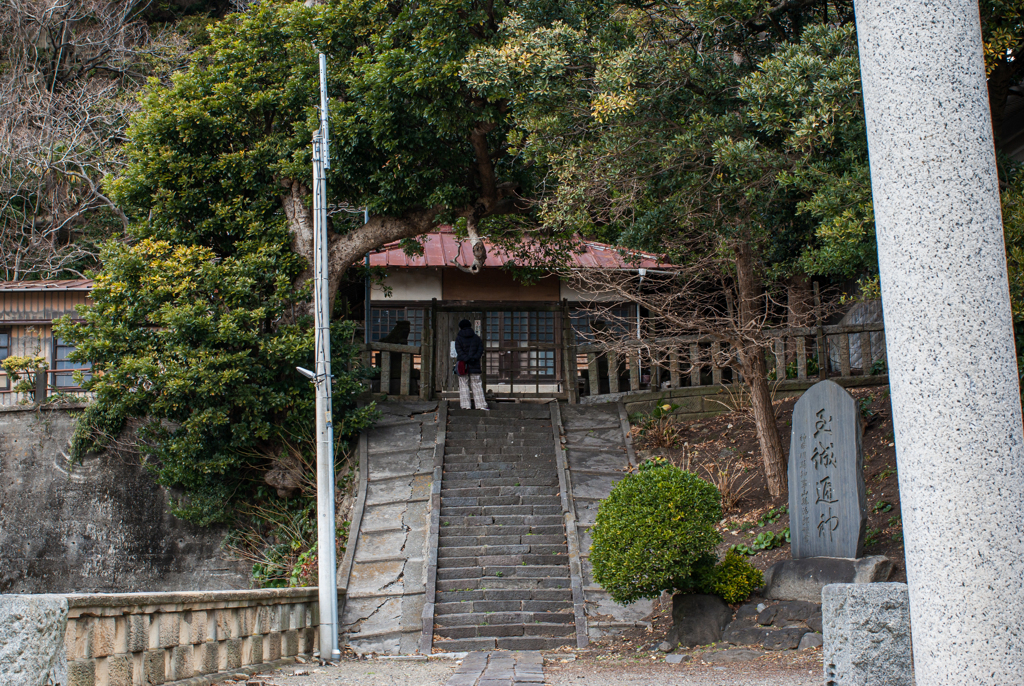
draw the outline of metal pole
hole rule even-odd
[[[364,309],[365,313],[364,334],[364,343],[368,346],[371,342],[371,283],[369,270],[370,266],[370,255],[368,251],[365,256],[365,263],[366,275],[364,281]],[[369,217],[368,208],[364,208],[364,224],[369,224]]]
[[[314,264],[315,357],[317,457],[318,568],[320,617],[319,636],[320,655],[322,660],[339,660],[337,584],[335,501],[335,481],[331,392],[330,307],[327,249],[327,214],[325,169],[329,163],[328,143],[325,129],[320,129],[313,136]],[[321,96],[321,124],[326,128],[326,75],[325,56],[320,54]]]

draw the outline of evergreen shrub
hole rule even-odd
[[[591,559],[595,580],[620,604],[658,597],[664,591],[697,591],[695,573],[700,567],[714,567],[714,547],[723,540],[716,527],[722,516],[719,492],[715,486],[664,461],[651,461],[643,464],[638,472],[620,481],[600,505],[592,535]]]
[[[742,602],[749,598],[752,592],[763,585],[763,574],[749,562],[747,558],[736,550],[730,550],[723,561],[696,574],[696,591],[703,593],[717,595],[730,605]]]

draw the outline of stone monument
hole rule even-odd
[[[866,490],[863,475],[862,431],[858,405],[852,396],[838,384],[825,380],[816,384],[801,397],[794,408],[788,472],[791,543],[793,559],[816,557],[856,558],[862,555],[867,518]]]

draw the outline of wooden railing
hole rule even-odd
[[[75,371],[89,373],[89,369],[72,369],[48,370],[38,373],[33,373],[35,380],[34,391],[30,393],[22,393],[12,390],[19,382],[12,381],[4,370],[0,368],[0,406],[21,405],[43,402],[53,402],[59,400],[73,402],[87,402],[93,398],[93,394],[80,388],[72,378]]]
[[[708,386],[742,382],[739,368],[717,362],[728,357],[727,345],[714,337],[680,336],[626,342],[615,346],[599,343],[588,343],[566,346],[566,369],[577,369],[577,384],[569,384],[570,401],[578,400],[579,396],[612,395],[625,392],[669,388]],[[769,372],[773,380],[863,376],[879,376],[885,373],[884,327],[880,323],[771,330],[766,333],[773,341],[770,349]],[[856,353],[855,365],[852,360],[851,349]]]
[[[615,345],[600,343],[575,343],[571,329],[567,325],[563,331],[563,347],[564,391],[558,395],[576,403],[583,396],[614,395],[622,393],[686,387],[716,386],[742,382],[742,375],[738,367],[729,363],[728,344],[709,336],[682,336],[629,341]],[[882,377],[886,373],[884,331],[882,323],[769,330],[768,370],[771,379],[804,381],[823,378]],[[375,342],[363,346],[363,365],[378,371],[368,381],[368,391],[391,396],[432,398],[435,390],[435,364],[432,345],[416,346]]]
[[[368,379],[369,390],[374,393],[405,397],[417,395],[425,399],[432,397],[432,371],[430,361],[429,346],[419,346],[374,342],[363,346],[363,365],[378,371],[374,378]]]

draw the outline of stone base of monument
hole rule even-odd
[[[778,600],[797,600],[816,603],[822,603],[822,589],[828,584],[861,584],[885,582],[893,571],[893,563],[885,556],[871,556],[857,559],[847,558],[830,558],[822,557],[782,560],[768,569],[764,576],[765,583],[762,592],[763,598]]]
[[[823,619],[824,639],[823,654],[825,682],[826,686],[913,686],[913,665],[908,591],[905,583],[877,583],[872,584],[836,584],[826,586],[823,592]]]
[[[739,608],[733,621],[727,626],[722,634],[722,641],[739,646],[762,646],[767,650],[790,650],[820,646],[817,639],[822,629],[822,616],[819,604],[802,601],[773,602],[768,600],[754,599]]]
[[[692,647],[714,643],[721,640],[723,630],[733,617],[732,609],[719,597],[714,595],[676,593],[673,597],[673,625],[665,639],[673,648],[677,646]]]
[[[0,595],[0,684],[16,684],[20,686],[43,686],[68,683],[67,662],[64,642],[68,611],[68,600],[62,595],[41,594],[37,595]]]

